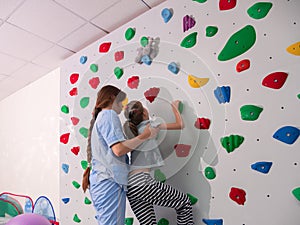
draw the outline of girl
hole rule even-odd
[[[157,181],[150,176],[150,170],[156,167],[163,165],[163,161],[155,139],[151,139],[138,146],[135,150],[131,152],[131,172],[129,172],[127,197],[134,213],[141,225],[153,225],[157,224],[154,209],[154,205],[175,208],[177,215],[177,225],[193,225],[193,220],[191,203],[187,195],[175,189],[169,185]],[[124,124],[123,128],[126,135],[131,138],[138,136],[145,128],[150,123],[148,111],[143,106],[141,102],[137,101],[132,101],[125,107],[124,114],[127,120]],[[174,123],[162,123],[156,126],[160,129],[172,130],[179,129],[183,129],[184,125],[180,114],[178,111],[179,100],[172,103],[172,109],[176,119]]]
[[[129,140],[125,140],[120,120],[118,116],[122,110],[122,101],[126,98],[126,94],[119,89],[110,85],[106,85],[98,93],[95,107],[93,113],[93,117],[90,124],[87,151],[87,159],[92,168],[88,167],[84,173],[82,185],[84,193],[89,186],[91,198],[94,206],[97,212],[96,218],[99,225],[124,225],[125,217],[125,208],[126,198],[125,189],[128,179],[128,166],[127,153],[131,151],[146,140],[156,136],[158,129],[153,129],[148,126],[143,133]]]

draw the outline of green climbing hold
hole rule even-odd
[[[216,176],[215,170],[211,167],[206,167],[204,173],[206,178],[211,180],[215,178]]]
[[[76,213],[73,218],[73,221],[79,223],[81,222],[81,220]]]
[[[77,189],[80,188],[80,184],[76,181],[72,181],[73,186]]]
[[[297,200],[300,201],[300,187],[294,189],[293,188],[292,193]]]
[[[123,73],[123,69],[119,67],[117,67],[114,69],[114,73],[118,80],[119,79],[122,77]]]
[[[95,73],[96,72],[98,71],[98,65],[96,64],[91,64],[90,66],[90,70]]]
[[[156,169],[154,173],[154,178],[158,181],[164,183],[166,181],[166,177],[163,172],[160,171],[160,169]]]
[[[135,29],[131,28],[128,28],[125,33],[125,39],[128,41],[132,39],[135,35]]]
[[[85,196],[84,203],[88,205],[92,203],[91,200],[90,200],[86,197]]]
[[[88,136],[88,129],[84,127],[81,127],[79,130],[80,134],[84,137],[87,138]]]
[[[196,197],[188,193],[187,194],[188,198],[189,197],[191,204],[192,205],[196,204],[196,203],[198,200]]]
[[[148,45],[149,41],[147,37],[143,36],[140,41],[140,44],[144,47],[146,47]]]
[[[133,225],[134,219],[130,217],[131,218],[125,218],[125,225]]]
[[[257,2],[248,9],[247,12],[250,17],[254,19],[261,19],[265,17],[268,13],[272,7],[272,3],[270,2]]]
[[[197,2],[200,3],[204,3],[208,0],[192,0]]]
[[[196,40],[197,36],[197,32],[194,32],[190,34],[183,39],[180,45],[181,46],[186,48],[190,48],[194,46],[195,45],[197,41]]]
[[[235,33],[231,36],[218,56],[218,60],[223,61],[229,60],[238,56],[244,53],[250,49],[254,44],[256,40],[256,33],[254,27],[250,25],[248,25],[243,28]]]
[[[80,101],[80,106],[83,108],[87,107],[89,103],[89,97],[83,97]]]
[[[300,99],[300,94],[297,95],[298,99]]]
[[[232,135],[224,137],[221,138],[221,142],[222,146],[226,149],[228,153],[232,152],[242,144],[244,140],[244,137],[239,135]]]
[[[264,109],[258,106],[252,105],[245,105],[241,107],[240,110],[242,120],[252,121],[257,120],[260,114],[263,110]]]
[[[208,26],[206,29],[206,36],[208,37],[212,37],[218,32],[218,28],[214,26]]]
[[[183,111],[183,103],[180,101],[178,105],[178,110],[180,113],[181,115]]]
[[[167,219],[163,218],[162,218],[158,221],[157,225],[169,225],[169,221]]]
[[[81,166],[84,171],[88,166],[88,162],[86,160],[82,160],[81,162]]]
[[[69,112],[69,110],[68,106],[64,105],[61,107],[61,111],[66,114],[70,113]]]

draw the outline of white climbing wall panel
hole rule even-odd
[[[94,217],[95,213],[88,193],[84,194],[80,186],[83,172],[86,165],[86,154],[85,150],[87,132],[98,89],[107,84],[116,85],[128,94],[128,100],[140,99],[148,108],[151,116],[160,117],[168,122],[173,120],[169,102],[178,99],[183,103],[182,115],[186,127],[181,131],[162,132],[159,136],[161,149],[166,165],[155,172],[157,179],[166,178],[165,182],[189,194],[194,203],[193,208],[195,225],[212,224],[248,225],[279,224],[298,225],[300,220],[300,176],[299,116],[300,108],[300,13],[300,0],[277,0],[262,2],[257,1],[169,0],[130,22],[84,49],[66,61],[61,67],[61,87],[60,166],[61,224],[97,224]],[[150,38],[155,39],[157,54],[148,58],[144,56],[141,63],[137,63],[138,49]],[[176,224],[176,215],[173,210],[157,207],[157,220],[162,224]],[[134,224],[139,224],[128,206],[126,217],[132,218]],[[149,102],[149,91],[154,100]],[[129,34],[130,28],[136,31]],[[213,172],[205,173],[209,168]],[[146,48],[142,53],[146,55]],[[120,119],[124,121],[122,113]],[[133,224],[128,220],[126,224]]]

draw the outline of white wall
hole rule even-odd
[[[21,194],[30,196],[34,202],[40,196],[45,196],[49,198],[54,208],[57,217],[59,217],[59,93],[60,71],[61,70],[57,69],[8,97],[0,102],[0,161],[0,193],[5,192],[11,192],[17,194]]]

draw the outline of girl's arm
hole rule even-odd
[[[184,128],[184,124],[182,118],[178,109],[180,101],[179,100],[175,100],[177,101],[172,102],[171,106],[175,117],[175,122],[173,123],[163,123],[158,126],[159,129],[166,130],[179,130]]]

